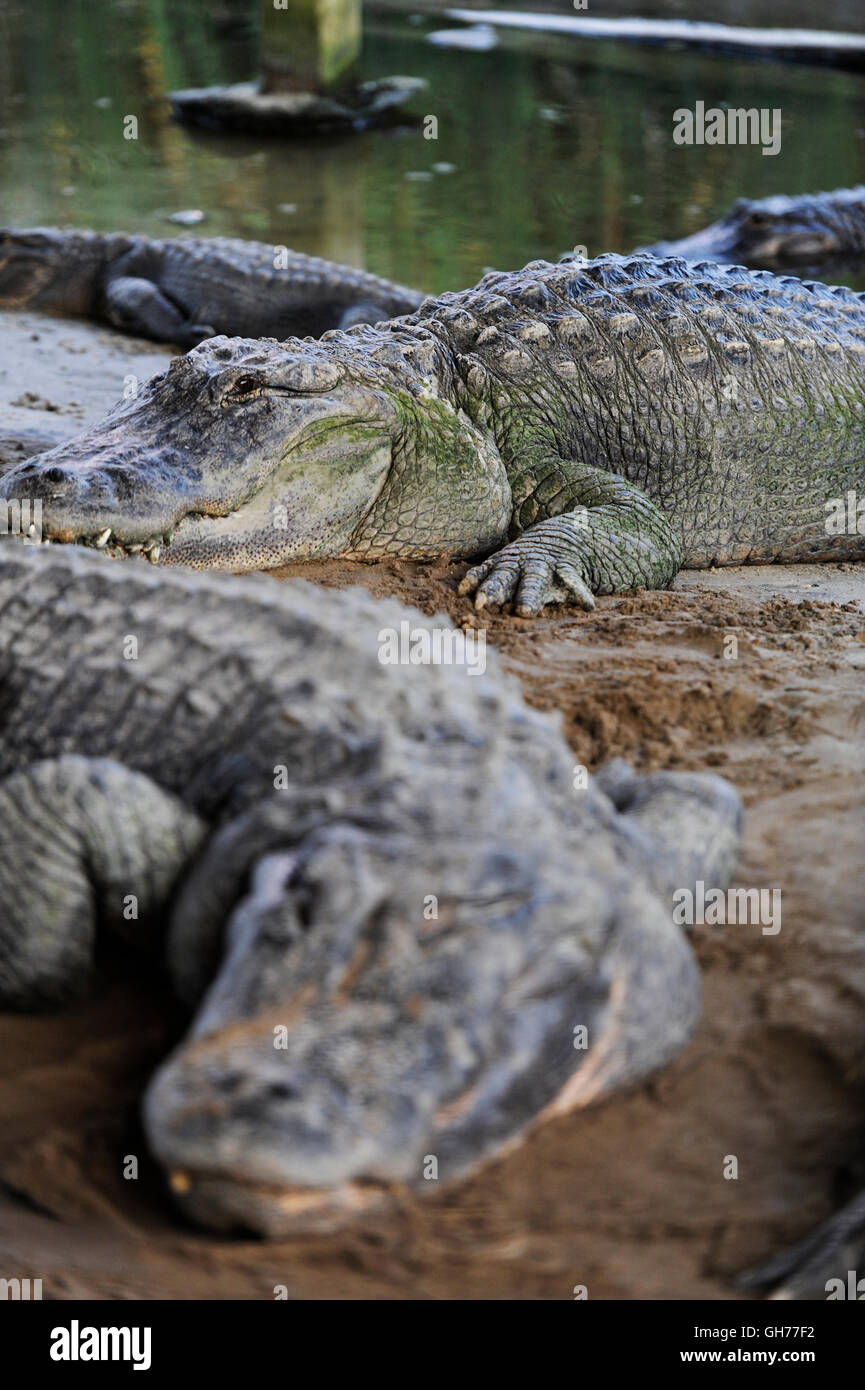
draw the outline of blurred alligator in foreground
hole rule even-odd
[[[463,557],[480,560],[462,581],[478,607],[512,601],[523,616],[565,597],[592,608],[593,595],[668,584],[680,567],[863,558],[865,539],[845,509],[865,480],[865,297],[847,289],[700,262],[608,255],[593,261],[534,262],[517,274],[487,274],[474,289],[429,299],[415,315],[301,342],[215,338],[186,355],[83,435],[17,465],[0,480],[0,499],[42,501],[43,538],[102,546],[115,555],[144,549],[155,563],[245,571],[312,557]]]
[[[0,894],[0,1005],[20,1010],[61,1005],[87,989],[98,923],[166,955],[176,989],[196,1012],[190,1031],[151,1081],[144,1104],[146,1136],[184,1210],[205,1224],[278,1236],[300,1226],[322,1229],[380,1207],[401,1190],[421,1196],[462,1177],[524,1138],[532,1125],[583,1106],[658,1069],[683,1046],[699,1013],[699,979],[693,952],[673,918],[673,893],[697,883],[726,888],[739,848],[741,807],[730,785],[712,774],[662,773],[638,777],[620,762],[583,786],[556,720],[528,709],[492,654],[486,674],[453,665],[388,665],[379,660],[382,634],[410,621],[414,633],[433,635],[436,624],[393,600],[375,601],[365,591],[329,592],[304,583],[154,569],[140,560],[117,566],[81,549],[0,545]],[[440,1183],[425,1181],[435,1157]]]
[[[865,258],[865,185],[831,192],[792,197],[774,196],[755,201],[740,198],[727,216],[691,236],[675,241],[664,241],[640,249],[641,253],[662,256],[682,256],[688,259],[735,263],[758,267],[789,267],[818,266],[828,262],[841,262],[861,265]]]
[[[0,230],[0,307],[38,309],[55,314],[101,319],[124,331],[188,348],[217,333],[278,337],[318,335],[331,328],[362,322],[373,322],[413,311],[424,299],[420,293],[359,270],[263,243],[215,237],[163,240],[50,228]]]

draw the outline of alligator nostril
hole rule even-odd
[[[52,483],[62,483],[65,479],[65,475],[62,469],[57,467],[52,467],[45,471],[45,479]]]
[[[297,1092],[294,1087],[286,1083],[271,1083],[266,1089],[267,1096],[273,1099],[278,1099],[291,1100],[297,1098]]]

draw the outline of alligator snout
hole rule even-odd
[[[144,547],[167,532],[169,525],[166,517],[147,505],[149,490],[141,486],[150,465],[143,457],[123,457],[120,451],[108,451],[108,456],[91,458],[74,452],[67,446],[60,446],[57,450],[22,462],[0,479],[0,499],[8,503],[41,504],[41,526],[43,539],[105,546],[110,541],[126,549]],[[160,465],[156,460],[153,466],[158,473]]]
[[[42,468],[32,461],[26,461],[15,468],[0,481],[0,498],[10,506],[18,504],[29,509],[35,503],[41,504],[41,516],[43,529],[45,525],[46,514],[67,505],[77,492],[77,479],[64,468],[56,464]],[[52,536],[58,540],[71,541],[78,539],[74,528],[61,526],[52,530]]]
[[[46,484],[60,485],[67,481],[67,474],[64,469],[56,465],[40,468],[34,460],[28,460],[21,463],[14,468],[9,476],[13,475],[18,482],[25,483],[30,487]]]
[[[44,501],[76,498],[97,503],[126,499],[132,495],[132,486],[128,467],[120,463],[87,470],[58,462],[41,464],[36,460],[29,460],[18,465],[7,474],[0,485],[0,489],[6,498],[16,497],[33,499],[40,498]]]
[[[9,487],[3,487],[3,494],[7,499],[28,500],[40,499],[44,502],[53,501],[71,497],[80,491],[80,480],[72,471],[55,463],[43,468],[30,460],[17,467],[8,475]]]

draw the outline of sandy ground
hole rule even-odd
[[[142,1144],[136,1103],[149,1074],[184,1026],[162,977],[109,953],[87,1003],[54,1017],[0,1016],[0,1275],[43,1278],[45,1298],[271,1298],[276,1284],[296,1298],[571,1298],[574,1284],[586,1285],[591,1299],[729,1299],[734,1273],[798,1235],[865,1181],[865,919],[861,893],[865,698],[865,566],[758,567],[679,576],[673,591],[604,598],[591,616],[555,609],[536,621],[485,615],[482,623],[534,706],[560,711],[576,760],[592,766],[617,753],[649,768],[711,768],[731,778],[745,795],[748,821],[738,884],[782,889],[782,930],[772,937],[753,926],[695,928],[693,939],[704,974],[704,1013],[693,1041],[663,1073],[636,1091],[551,1123],[507,1159],[421,1205],[404,1200],[394,1215],[339,1235],[265,1244],[202,1235],[177,1218]],[[12,459],[16,428],[60,437],[100,413],[118,394],[126,371],[158,370],[165,353],[92,328],[9,314],[0,324],[0,427]],[[455,591],[462,567],[394,562],[368,568],[335,561],[283,570],[334,585],[359,583],[463,622],[480,622]],[[28,390],[60,410],[11,403]],[[121,1177],[126,1155],[141,1158],[137,1182]],[[728,1155],[738,1158],[738,1179],[722,1176]]]
[[[53,446],[101,417],[129,388],[164,369],[172,351],[166,347],[125,336],[112,330],[38,314],[0,311],[0,470],[34,453]]]

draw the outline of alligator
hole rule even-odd
[[[861,1273],[865,1267],[865,1191],[861,1191],[843,1207],[785,1250],[745,1273],[735,1281],[742,1290],[769,1289],[771,1298],[789,1300],[862,1300],[865,1295],[865,1276]]]
[[[816,266],[841,262],[861,268],[865,255],[865,184],[849,189],[791,197],[779,195],[757,200],[739,199],[725,217],[692,235],[677,241],[663,241],[641,249],[643,254],[683,256],[688,259],[736,263],[759,268]]]
[[[406,624],[414,647],[454,630],[363,590],[327,591],[303,582],[154,568],[141,559],[111,565],[89,550],[5,542],[0,546],[0,889],[0,1004],[11,1011],[63,1007],[89,988],[98,927],[160,957],[193,1019],[188,1033],[151,1079],[142,1105],[147,1140],[181,1209],[203,1225],[276,1237],[297,1229],[324,1230],[464,1178],[551,1119],[642,1079],[682,1048],[699,1013],[699,974],[690,944],[673,919],[674,893],[697,883],[727,887],[742,831],[740,798],[713,773],[662,772],[639,776],[619,761],[592,780],[577,774],[557,718],[529,709],[490,653],[487,668],[382,661],[383,641]]]
[[[845,288],[678,258],[606,255],[593,261],[533,262],[518,274],[488,273],[474,289],[427,300],[413,316],[326,333],[320,342],[214,338],[178,360],[89,431],[11,469],[0,481],[0,500],[41,505],[41,538],[97,545],[116,557],[143,550],[157,564],[244,571],[314,557],[461,557],[474,562],[461,583],[477,606],[512,603],[523,617],[565,598],[590,609],[597,594],[668,585],[680,567],[863,558],[865,539],[843,510],[865,477],[865,297]]]
[[[96,318],[127,332],[188,348],[216,334],[286,337],[320,334],[333,327],[376,321],[415,310],[423,300],[419,293],[368,273],[284,248],[251,241],[218,237],[154,240],[144,237],[50,228],[0,230],[0,307],[38,309],[63,316]]]

